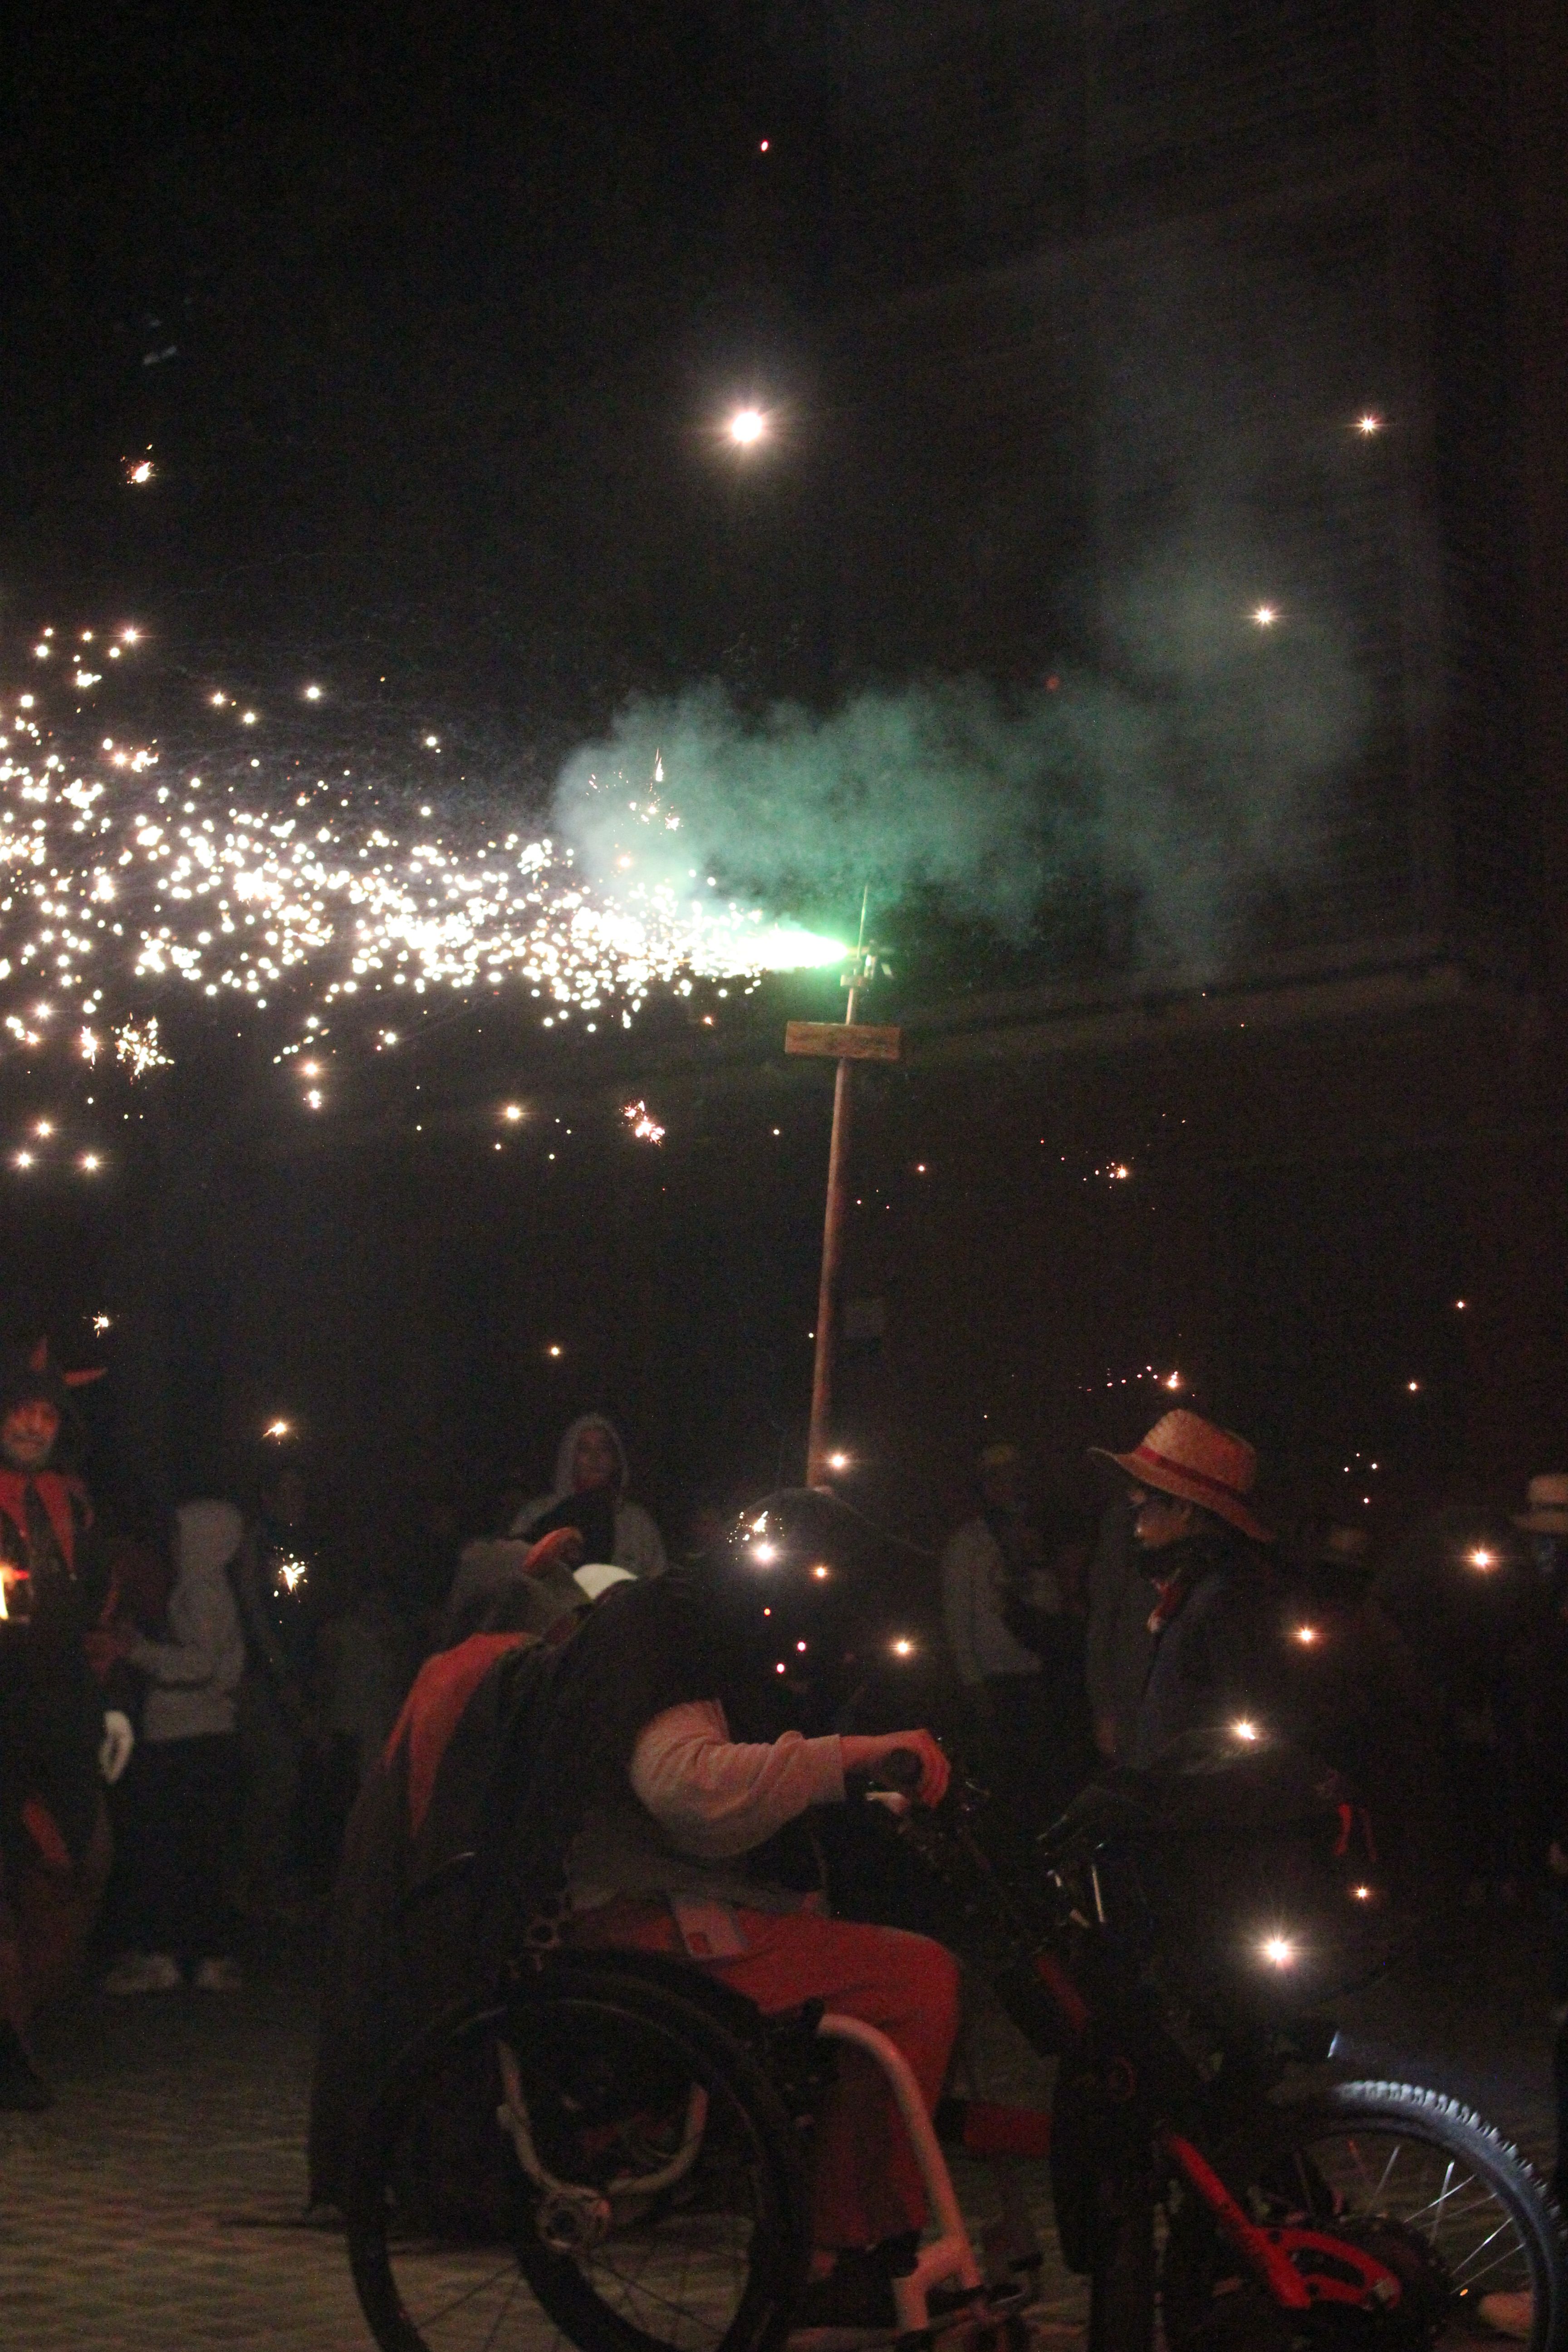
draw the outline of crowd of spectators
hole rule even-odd
[[[134,1489],[106,1493],[96,1514],[70,1463],[71,1406],[60,1376],[36,1349],[0,1377],[0,1711],[9,1727],[0,1765],[0,2104],[42,2100],[26,2036],[31,2011],[93,1950],[108,1993],[233,1990],[253,1929],[318,1919],[326,1908],[350,1813],[423,1660],[488,1624],[530,1549],[559,1528],[578,1528],[585,1559],[652,1578],[668,1564],[661,1529],[634,1497],[626,1450],[612,1421],[590,1412],[564,1430],[546,1490],[508,1476],[472,1508],[439,1496],[405,1514],[398,1546],[355,1559],[320,1516],[306,1458],[273,1446],[248,1497],[195,1497],[165,1519]],[[1151,1662],[1161,1644],[1171,1688],[1179,1649],[1255,1661],[1237,1705],[1260,1703],[1342,1769],[1371,1803],[1388,1853],[1456,1906],[1536,1906],[1556,1927],[1555,1999],[1568,2007],[1568,1475],[1542,1475],[1511,1514],[1446,1507],[1413,1522],[1380,1552],[1366,1528],[1317,1517],[1275,1532],[1254,1521],[1244,1492],[1163,1553],[1150,1528],[1219,1482],[1145,1491],[1138,1482],[1159,1454],[1108,1457],[1123,1474],[1097,1519],[1034,1487],[1022,1450],[994,1444],[974,1464],[974,1500],[923,1572],[928,1636],[941,1632],[942,1698],[933,1711],[1022,1829],[1051,1819],[1096,1768],[1140,1763],[1155,1729]],[[92,1771],[22,1753],[40,1700],[23,1692],[15,1633],[29,1620],[35,1650],[50,1654],[47,1738],[59,1748],[63,1688],[92,1731]],[[677,1557],[700,1559],[729,1538],[736,1496],[694,1497]],[[1232,1597],[1217,1617],[1186,1591],[1218,1564]],[[47,1445],[20,1425],[41,1410]],[[91,1667],[87,1699],[68,1652]]]

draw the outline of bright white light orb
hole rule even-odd
[[[727,428],[730,437],[738,446],[746,447],[753,446],[764,437],[767,430],[766,420],[762,411],[754,407],[748,406],[736,411],[731,416]]]

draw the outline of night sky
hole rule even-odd
[[[734,640],[735,478],[710,435],[731,404],[759,390],[803,413],[811,394],[813,335],[831,273],[821,213],[827,158],[821,115],[756,35],[766,11],[571,0],[557,7],[66,7],[32,16],[8,76],[4,590],[16,625],[133,608],[190,647],[388,668],[413,692],[527,714],[539,734],[596,718],[629,683],[659,684],[720,665]],[[132,493],[121,465],[152,449],[156,482]]]
[[[715,680],[723,719],[673,789],[723,799],[734,731],[781,694],[840,716],[871,688],[889,751],[852,835],[808,717],[773,799],[741,795],[711,862],[749,902],[844,935],[875,854],[889,852],[878,919],[895,969],[877,1016],[1001,1007],[1021,982],[1179,992],[1298,958],[1309,971],[1516,919],[1531,810],[1515,783],[1510,515],[1497,494],[1517,383],[1498,323],[1509,215],[1433,145],[1421,184],[1475,242],[1429,322],[1398,307],[1402,98],[1369,69],[1372,9],[1211,10],[1226,37],[1183,47],[1172,12],[888,7],[871,0],[566,0],[545,8],[89,6],[68,0],[16,33],[5,103],[0,615],[8,689],[43,628],[146,633],[103,690],[104,726],[159,738],[163,774],[195,758],[226,803],[251,783],[235,714],[254,697],[267,793],[426,786],[449,840],[542,824],[558,776],[640,694],[658,697],[629,766],[641,774],[679,695]],[[142,1081],[1,1045],[9,1322],[90,1337],[90,1309],[114,1307],[120,1367],[97,1410],[162,1444],[172,1484],[204,1475],[261,1410],[309,1402],[329,1286],[337,1363],[316,1415],[444,1455],[465,1427],[501,1463],[577,1404],[623,1404],[669,1495],[739,1459],[766,1470],[795,1444],[812,1316],[827,1097],[778,1055],[783,1019],[840,1003],[827,970],[742,994],[652,992],[628,1033],[548,1034],[526,990],[456,993],[382,1053],[380,996],[335,1011],[316,1106],[281,1050],[318,982],[254,1022],[166,981],[160,1002],[175,1064]],[[1003,1131],[994,1223],[1032,1195],[1034,1153],[1080,1177],[1128,1155],[1139,1217],[1157,1221],[1139,1125],[1164,1121],[1205,1163],[1209,1207],[1173,1210],[1226,1263],[1254,1210],[1226,1190],[1237,1116],[1228,1066],[1185,1096],[1152,1076],[1138,1119],[1065,1079],[977,1080],[976,1134]],[[924,1412],[952,1463],[1012,1391],[1035,1423],[1155,1360],[1190,1364],[1193,1307],[1107,1306],[1117,1254],[1064,1267],[1079,1337],[1039,1340],[1057,1307],[1037,1267],[1005,1380]],[[971,1250],[941,1310],[990,1379],[999,1261],[963,1199],[900,1259],[917,1168],[972,1117],[899,1072],[877,1096],[888,1287]],[[1436,1374],[1469,1266],[1451,1178],[1416,1173],[1388,1201],[1359,1177],[1345,1195],[1424,1270],[1425,1353],[1394,1328],[1367,1391],[1408,1415],[1405,1356]],[[1275,1318],[1235,1305],[1226,1345],[1273,1391],[1319,1385],[1289,1442],[1339,1463],[1390,1443],[1372,1409],[1335,1402],[1337,1342],[1274,1366]],[[1288,1214],[1257,1195],[1268,1293],[1310,1219],[1337,1240],[1350,1213],[1311,1173]],[[762,463],[738,457],[723,421],[755,400],[773,423]],[[1465,670],[1468,719],[1438,740],[1428,681]],[[947,735],[902,806],[904,744],[937,714]],[[622,1106],[641,1095],[671,1129],[663,1148],[629,1140]],[[495,1127],[514,1094],[538,1114],[525,1139]],[[169,1385],[204,1436],[167,1441]],[[398,1329],[407,1291],[423,1299],[419,1348]]]

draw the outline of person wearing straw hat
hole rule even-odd
[[[1140,1560],[1156,1592],[1150,1621],[1154,1648],[1142,1700],[1122,1759],[1135,1769],[1145,1768],[1174,1740],[1192,1730],[1226,1724],[1261,1728],[1258,1705],[1268,1682],[1265,1576],[1258,1550],[1274,1540],[1249,1507],[1258,1470],[1253,1446],[1194,1412],[1179,1408],[1166,1413],[1130,1453],[1091,1448],[1092,1456],[1112,1465],[1127,1478]]]

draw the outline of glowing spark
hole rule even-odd
[[[1370,1886],[1363,1885],[1355,1886],[1350,1890],[1353,1898],[1358,1901],[1365,1902],[1372,1899],[1373,1890]]]
[[[509,1124],[514,1124],[522,1120],[524,1114],[522,1108],[516,1104],[509,1104],[504,1107],[501,1116]]]
[[[1173,1370],[1163,1381],[1163,1385],[1169,1391],[1175,1391],[1180,1390],[1184,1384],[1183,1377],[1178,1370]]]
[[[81,1155],[79,1164],[84,1172],[96,1172],[100,1165],[100,1156],[95,1153],[88,1152]]]
[[[46,1139],[53,1135],[54,1129],[53,1123],[46,1119],[41,1119],[36,1123],[35,1132],[38,1137]]]
[[[300,1556],[285,1554],[276,1557],[272,1572],[276,1589],[292,1595],[307,1582],[309,1574],[309,1563]]]
[[[135,462],[126,461],[125,477],[128,483],[137,486],[143,486],[154,478],[156,469],[151,458],[143,458]]]
[[[910,1656],[914,1651],[914,1643],[906,1637],[900,1637],[894,1640],[889,1646],[894,1656],[903,1658]]]
[[[1419,1391],[1420,1384],[1418,1381],[1412,1380],[1406,1383],[1408,1392],[1415,1393]]]
[[[91,1328],[95,1334],[101,1335],[112,1328],[112,1318],[107,1313],[100,1312],[91,1317]]]
[[[19,1169],[29,1169],[34,1163],[34,1155],[28,1151],[21,1150],[15,1155],[14,1164]]]
[[[1316,1627],[1310,1625],[1301,1625],[1296,1629],[1295,1639],[1303,1645],[1311,1645],[1319,1640],[1319,1632]]]
[[[133,1082],[155,1068],[172,1066],[172,1058],[162,1051],[159,1042],[158,1022],[154,1015],[142,1024],[132,1020],[125,1022],[115,1033],[117,1057],[125,1065]]]
[[[807,1650],[807,1643],[804,1639],[796,1642],[796,1654],[805,1654]]]
[[[1275,1968],[1284,1969],[1292,1965],[1296,1958],[1295,1947],[1286,1937],[1275,1936],[1266,1939],[1261,1947],[1261,1956]]]
[[[1489,1570],[1498,1564],[1498,1556],[1491,1550],[1484,1547],[1477,1547],[1467,1555],[1468,1562],[1474,1568],[1484,1572]]]
[[[547,1347],[546,1353],[551,1359],[559,1359],[563,1353],[563,1348],[558,1344],[552,1344]]]
[[[760,1541],[752,1546],[752,1557],[762,1566],[771,1565],[778,1557],[777,1547],[767,1541]]]
[[[829,1454],[827,1458],[827,1466],[836,1471],[842,1471],[849,1467],[849,1458],[847,1454],[840,1451]]]
[[[736,411],[729,420],[728,430],[731,439],[739,446],[749,447],[756,445],[765,435],[767,428],[765,416],[758,408],[748,406]]]
[[[656,1145],[661,1143],[667,1130],[647,1110],[645,1103],[640,1099],[624,1106],[622,1114],[636,1139]]]
[[[1254,608],[1251,617],[1256,625],[1265,628],[1273,626],[1279,618],[1278,608],[1266,604]]]
[[[1384,420],[1374,413],[1366,413],[1357,419],[1357,429],[1364,436],[1371,436],[1383,429]]]
[[[831,1572],[829,1568],[824,1564],[817,1564],[813,1567],[811,1572],[814,1579],[817,1580],[826,1580],[829,1579]]]
[[[316,700],[321,698],[322,689],[318,684],[308,684],[303,689],[304,699]]]
[[[242,715],[242,724],[249,726],[257,723],[257,713],[253,710],[246,710]]]
[[[318,1109],[322,1106],[323,1097],[320,1091],[312,1089],[306,1093],[304,1099],[308,1107],[313,1109]]]
[[[278,1418],[268,1424],[264,1432],[265,1436],[275,1441],[285,1439],[291,1433],[291,1424],[287,1419]]]
[[[1246,1743],[1255,1742],[1258,1737],[1258,1727],[1248,1720],[1243,1719],[1236,1722],[1232,1727],[1234,1735],[1237,1738]]]

